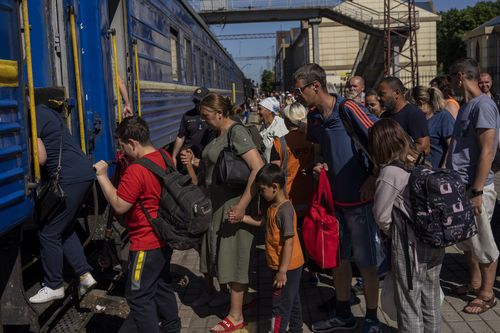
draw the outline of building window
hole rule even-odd
[[[179,63],[180,59],[179,55],[178,32],[175,30],[171,28],[170,31],[171,36],[170,40],[171,54],[172,78],[173,81],[179,81],[179,67],[180,69]]]
[[[480,56],[480,45],[479,41],[477,41],[475,51],[475,58],[478,63],[481,61]]]

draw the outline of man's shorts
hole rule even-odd
[[[347,260],[355,262],[359,268],[378,267],[382,262],[384,258],[378,227],[374,220],[372,210],[373,204],[369,203],[361,206],[353,207],[336,207],[335,212],[340,224],[341,256],[342,260]]]
[[[494,184],[483,187],[482,208],[481,215],[475,217],[478,229],[478,234],[471,238],[456,245],[461,251],[469,251],[477,259],[479,263],[486,264],[494,262],[499,256],[499,252],[493,234],[491,224],[496,202],[496,193],[494,189]]]

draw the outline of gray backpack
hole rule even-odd
[[[184,175],[178,172],[169,157],[164,150],[159,150],[167,166],[166,170],[145,157],[134,162],[143,166],[158,177],[162,186],[162,190],[160,199],[158,217],[153,219],[150,214],[140,201],[138,202],[158,237],[166,242],[171,248],[179,250],[186,250],[192,248],[199,248],[203,234],[208,230],[212,217],[212,205],[209,197],[200,187],[192,184],[190,175]]]

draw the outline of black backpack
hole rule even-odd
[[[179,250],[186,250],[192,248],[199,248],[203,234],[207,231],[212,219],[212,206],[208,195],[199,187],[192,184],[190,175],[184,175],[177,171],[175,167],[164,151],[159,150],[167,166],[166,170],[145,157],[134,162],[141,165],[157,176],[160,180],[162,186],[162,190],[160,199],[158,217],[153,219],[147,210],[140,201],[138,202],[151,225],[159,238],[167,242],[171,248]]]
[[[419,240],[434,247],[447,247],[466,240],[477,234],[477,226],[475,221],[473,209],[464,184],[457,171],[446,169],[436,169],[421,164],[409,169],[398,163],[393,163],[393,165],[400,167],[411,174],[408,183],[412,217],[408,222]]]

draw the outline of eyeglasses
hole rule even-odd
[[[308,83],[302,87],[298,88],[293,88],[292,90],[295,95],[302,95],[305,88],[306,88],[314,83],[314,81],[309,83]]]

